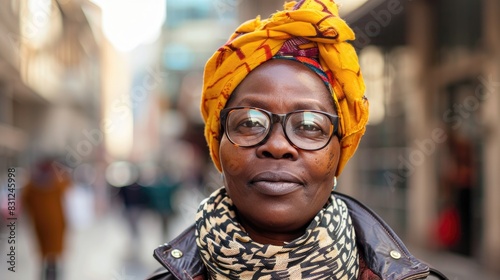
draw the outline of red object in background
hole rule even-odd
[[[439,217],[437,227],[437,239],[441,245],[447,247],[451,247],[457,244],[460,238],[460,223],[458,211],[455,207],[448,207],[442,211]]]

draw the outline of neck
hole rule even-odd
[[[304,234],[306,229],[307,225],[301,228],[293,230],[285,229],[276,230],[272,230],[268,228],[263,228],[253,224],[244,219],[240,218],[240,224],[248,234],[252,240],[258,243],[263,244],[267,244],[279,246],[283,246],[286,242],[290,242],[298,238]]]

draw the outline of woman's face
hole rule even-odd
[[[330,196],[339,159],[340,147],[338,139],[335,135],[324,149],[313,151],[302,150],[291,145],[286,139],[281,124],[274,124],[266,143],[257,146],[245,148],[233,145],[224,134],[220,144],[220,156],[226,188],[237,209],[239,219],[245,229],[255,241],[266,244],[281,244],[285,241],[290,241],[302,235],[310,222],[325,204]],[[301,109],[313,109],[336,114],[331,96],[323,81],[310,69],[298,62],[278,59],[266,62],[250,73],[236,89],[226,107],[249,106],[261,108],[275,113],[282,114]]]

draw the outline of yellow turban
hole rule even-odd
[[[220,131],[220,112],[224,107],[231,94],[241,81],[255,68],[273,57],[287,40],[297,37],[304,37],[316,45],[319,51],[319,61],[324,71],[328,73],[331,78],[331,84],[334,92],[333,97],[339,117],[339,129],[341,152],[339,164],[335,175],[339,175],[347,162],[353,155],[365,130],[368,117],[368,102],[364,95],[365,87],[355,50],[347,41],[354,40],[354,33],[339,16],[337,6],[333,0],[306,0],[285,3],[284,10],[275,13],[269,18],[261,21],[260,17],[241,24],[230,38],[227,43],[216,51],[208,61],[205,67],[201,105],[201,110],[205,123],[205,137],[210,150],[210,154],[215,165],[221,172],[221,165],[219,157]]]

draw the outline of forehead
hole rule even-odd
[[[315,109],[335,113],[335,108],[333,99],[330,90],[319,76],[308,67],[299,62],[282,59],[274,59],[264,63],[252,71],[240,84],[235,90],[227,104],[226,107],[237,106],[253,106],[271,110],[271,111],[282,110],[286,112],[293,110],[304,109]]]

